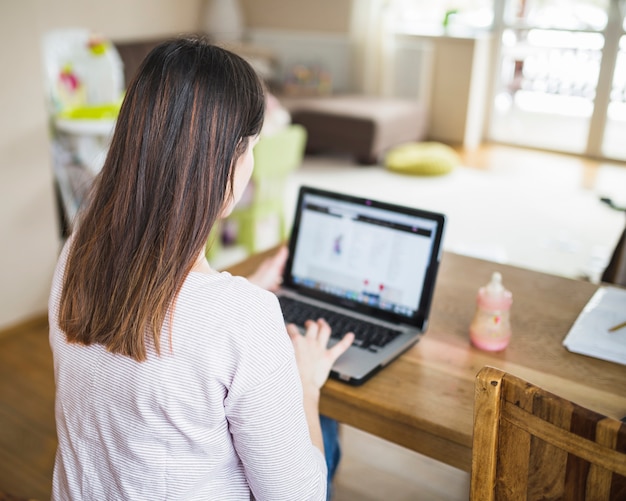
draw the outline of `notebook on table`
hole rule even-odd
[[[285,268],[281,289],[277,293],[286,322],[302,326],[307,319],[324,318],[332,328],[331,346],[348,331],[355,332],[355,342],[334,364],[330,377],[355,385],[361,384],[417,342],[426,329],[441,256],[445,219],[443,214],[303,186],[299,193],[289,248],[290,252]]]

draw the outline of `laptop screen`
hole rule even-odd
[[[369,314],[376,311],[378,317],[410,324],[424,322],[430,306],[441,249],[441,241],[445,219],[443,215],[305,187],[300,192],[290,247],[290,257],[285,278],[288,285],[304,294],[337,302]]]

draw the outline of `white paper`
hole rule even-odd
[[[595,293],[581,312],[563,342],[564,346],[570,351],[626,365],[626,327],[610,332],[610,328],[626,321],[626,289],[609,286],[601,286]]]

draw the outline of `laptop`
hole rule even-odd
[[[300,188],[289,246],[289,256],[285,267],[282,286],[277,293],[286,322],[302,327],[307,319],[324,318],[332,327],[331,346],[348,331],[355,332],[355,342],[334,364],[330,377],[354,385],[360,385],[417,342],[426,329],[442,251],[442,241],[446,218],[442,214],[304,186]]]

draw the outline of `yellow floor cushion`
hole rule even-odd
[[[397,172],[406,174],[423,175],[441,175],[446,174],[452,170],[455,166],[459,165],[460,161],[458,154],[450,147],[444,144],[436,142],[410,142],[392,148],[387,154],[385,158],[385,165],[387,169]]]

